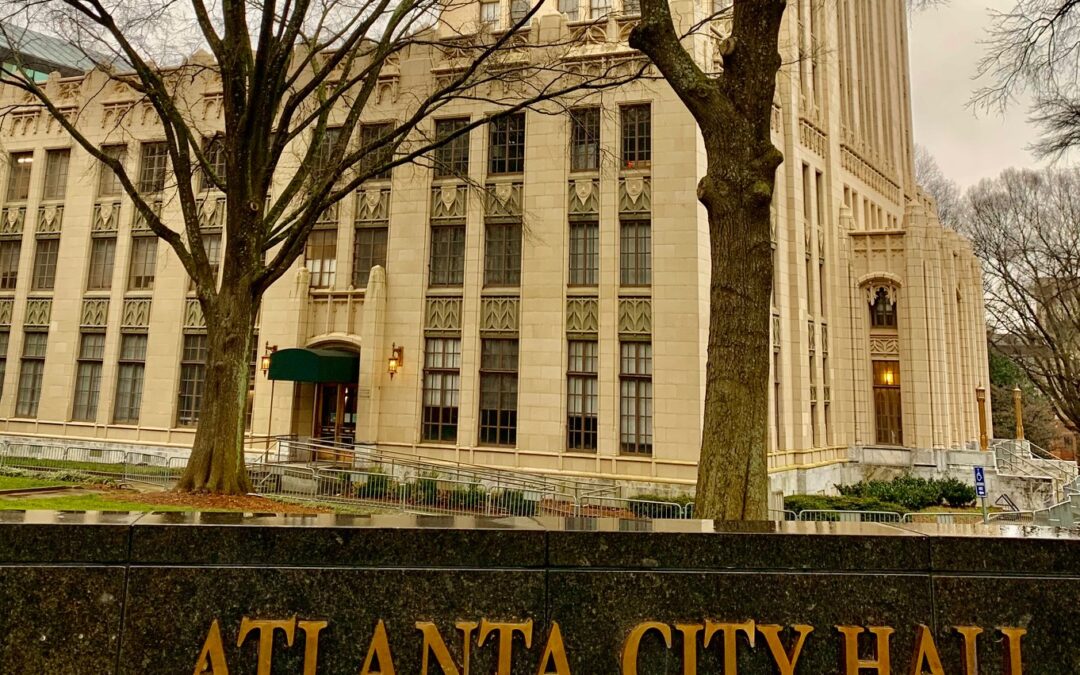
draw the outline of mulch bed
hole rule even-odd
[[[190,493],[163,492],[123,494],[123,500],[154,505],[182,506],[206,510],[221,510],[225,509],[250,512],[297,514],[307,514],[330,513],[329,509],[311,507],[281,502],[257,496],[236,496]]]

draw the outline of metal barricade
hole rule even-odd
[[[983,522],[982,513],[966,512],[912,512],[904,514],[901,520],[902,523],[922,524],[975,524]]]
[[[856,511],[834,510],[804,510],[798,513],[798,520],[802,521],[823,522],[866,522],[897,523],[901,521],[901,514],[895,512],[879,511]]]

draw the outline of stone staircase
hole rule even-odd
[[[1052,487],[1052,495],[1045,508],[1034,511],[1033,522],[1038,525],[1069,527],[1080,526],[1080,477],[1076,463],[1058,459],[1047,451],[1027,441],[1007,440],[994,440],[991,447],[995,454],[997,472],[1001,474],[1039,480],[1050,480]]]

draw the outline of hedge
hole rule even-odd
[[[938,479],[926,479],[905,475],[889,481],[876,480],[862,481],[852,485],[836,486],[842,495],[852,497],[873,498],[898,504],[910,512],[938,506],[962,507],[969,505],[976,500],[975,488],[954,478]]]

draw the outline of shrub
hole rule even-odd
[[[807,495],[791,495],[784,498],[784,509],[798,513],[808,510],[874,511],[881,511],[901,513],[905,510],[901,505],[870,497]]]
[[[416,485],[416,497],[417,503],[425,505],[433,505],[437,503],[438,499],[438,481],[436,472],[422,475],[419,479]]]
[[[873,498],[898,504],[906,511],[917,511],[946,504],[950,506],[965,506],[975,499],[974,489],[961,481],[952,478],[944,479],[926,479],[905,475],[889,481],[876,480],[862,481],[853,485],[836,486],[841,495],[862,498]]]
[[[485,503],[485,493],[479,484],[472,484],[464,488],[459,487],[452,490],[449,494],[449,507],[453,508],[476,509],[482,508]]]
[[[977,497],[976,491],[974,487],[954,478],[948,478],[943,480],[939,481],[941,488],[942,498],[948,506],[956,508],[961,507],[968,506],[974,503]]]
[[[391,485],[391,477],[378,470],[374,470],[367,475],[366,482],[361,495],[366,498],[377,499],[381,499],[386,497],[390,491]]]
[[[532,516],[536,515],[538,504],[535,500],[526,499],[524,492],[516,490],[504,490],[499,494],[497,503],[500,508],[507,511],[516,516]]]

